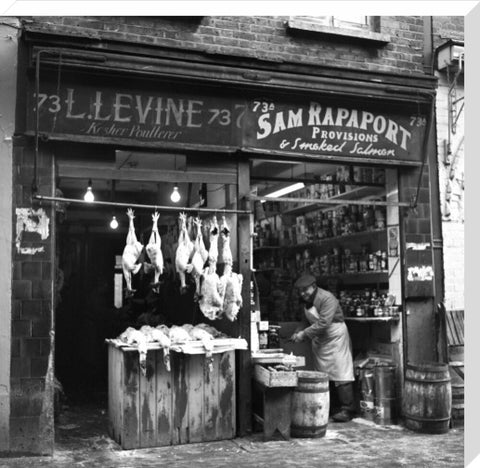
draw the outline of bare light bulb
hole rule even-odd
[[[180,193],[179,192],[178,187],[179,186],[175,185],[172,192],[170,197],[172,202],[176,203],[180,201],[181,197]]]
[[[115,216],[113,216],[111,221],[110,224],[110,228],[115,230],[116,228],[117,230],[119,223],[118,225],[118,221],[117,221]]]
[[[92,189],[92,184],[91,180],[89,180],[87,190],[85,194],[84,195],[84,200],[87,202],[93,202],[95,198]]]

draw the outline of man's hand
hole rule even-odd
[[[294,333],[291,338],[292,341],[295,342],[300,342],[304,341],[305,337],[305,335],[303,331],[299,331],[299,332]]]

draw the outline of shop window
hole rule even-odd
[[[262,319],[277,322],[297,321],[301,318],[303,308],[293,287],[294,280],[305,271],[315,276],[321,286],[337,295],[349,320],[360,317],[373,318],[390,314],[387,304],[387,298],[397,303],[390,310],[397,310],[401,300],[398,236],[397,207],[382,205],[396,183],[394,171],[378,167],[362,167],[313,163],[282,163],[256,161],[252,167],[252,191],[255,195],[272,197],[264,202],[256,202],[254,207],[255,235],[253,242],[253,264],[259,291],[259,308]],[[318,200],[315,204],[305,202],[306,199]],[[371,301],[370,292],[376,300]]]
[[[380,32],[380,24],[379,17],[373,16],[366,16],[355,14],[344,14],[335,16],[300,16],[290,17],[287,23],[287,28],[292,31],[301,32],[316,33],[333,37],[355,38],[361,40],[379,44],[387,44],[390,40],[390,36]]]

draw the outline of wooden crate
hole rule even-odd
[[[171,371],[166,371],[162,350],[149,350],[147,354],[147,371],[145,377],[140,370],[137,350],[120,348],[109,342],[109,434],[123,449],[130,449],[229,439],[235,436],[236,409],[235,402],[235,359],[234,350],[213,354],[213,365],[211,371],[204,354],[191,355],[170,351]]]
[[[256,381],[260,383],[266,387],[296,387],[298,382],[297,375],[296,371],[273,371],[269,370],[261,365],[258,364],[254,366],[254,377]]]

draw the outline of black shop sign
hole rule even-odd
[[[364,105],[358,107],[337,105],[320,99],[287,100],[279,98],[250,98],[191,90],[173,91],[169,89],[135,89],[115,86],[66,83],[61,85],[41,82],[38,98],[31,91],[28,102],[27,134],[35,132],[35,102],[39,109],[39,132],[56,138],[75,139],[123,143],[133,145],[138,142],[148,146],[169,146],[202,145],[222,149],[250,149],[311,156],[374,160],[403,163],[417,163],[421,161],[421,149],[427,121],[426,117],[416,112],[389,112],[385,109]]]

